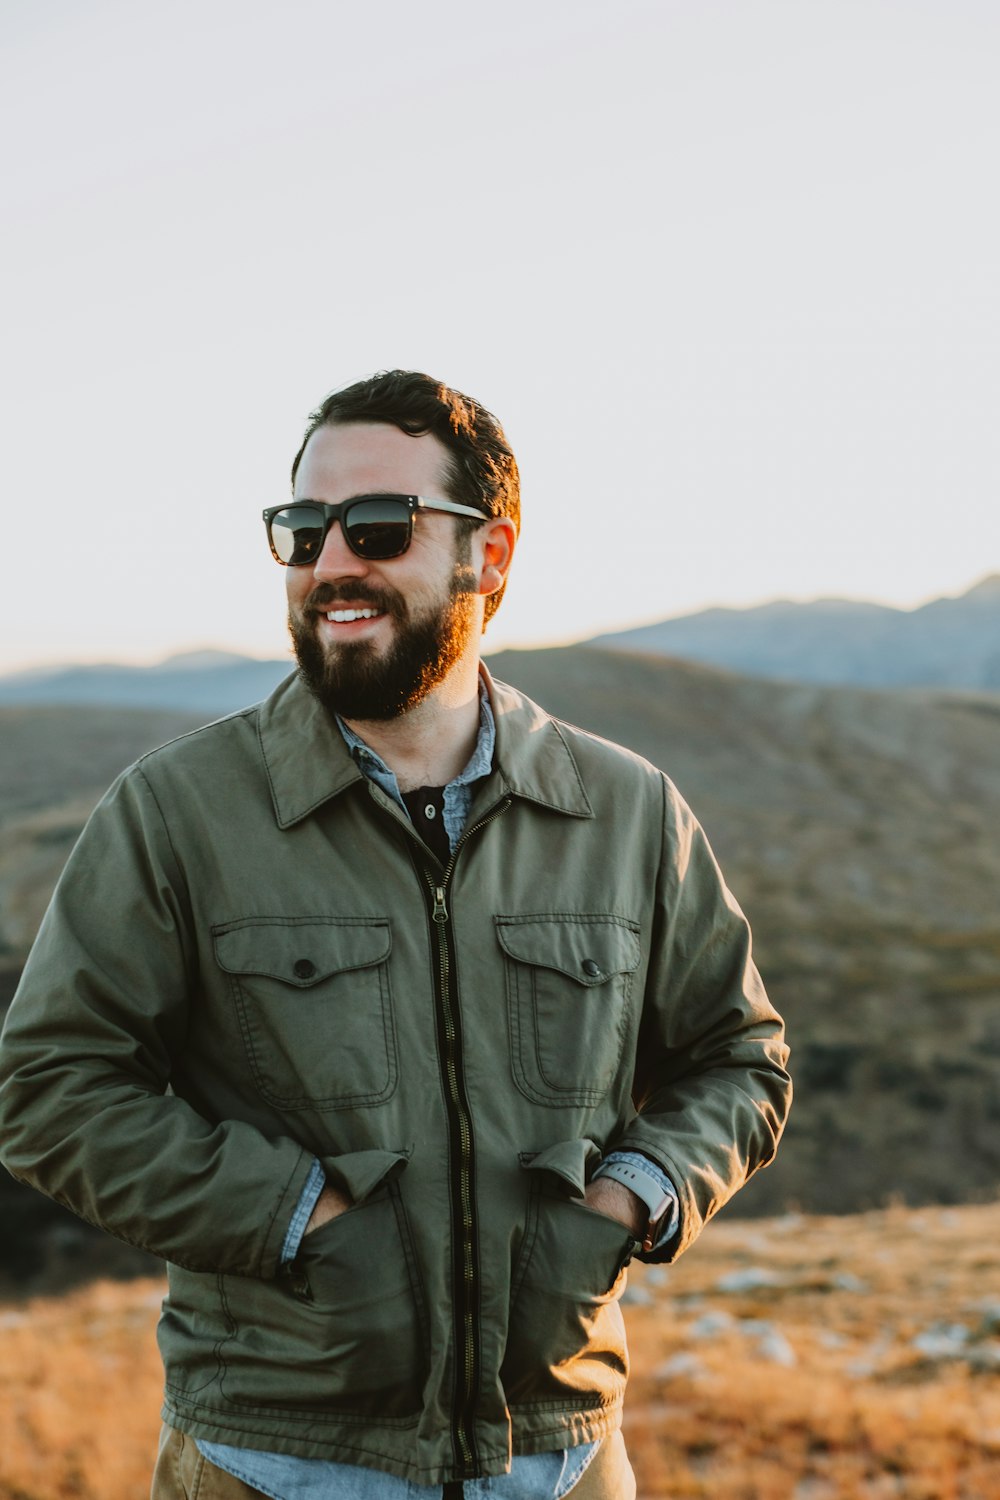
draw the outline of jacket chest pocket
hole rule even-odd
[[[604,1097],[617,1073],[624,1041],[632,976],[640,961],[639,924],[608,916],[549,914],[529,917],[496,917],[496,930],[505,957],[512,1070],[519,1089],[533,1102],[567,1106],[592,1105]]]
[[[388,971],[391,937],[388,919],[280,919],[254,918],[214,928],[215,959],[229,978],[254,1081],[265,1100],[284,1110],[357,1108],[385,1103],[397,1088],[398,1068]]]

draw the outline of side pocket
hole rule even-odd
[[[164,1366],[167,1389],[182,1401],[199,1393],[217,1379],[219,1374],[218,1349],[226,1334],[219,1289],[221,1278],[217,1273],[192,1272],[171,1264],[168,1268],[169,1293],[163,1304],[157,1331],[157,1339]]]
[[[624,1326],[618,1304],[626,1282],[626,1264],[639,1245],[624,1226],[568,1195],[571,1190],[543,1170],[532,1177],[525,1236],[513,1275],[508,1337],[501,1378],[509,1404],[518,1406],[560,1404],[571,1398],[582,1407],[608,1405],[621,1397],[629,1371]]]
[[[384,1176],[365,1199],[305,1237],[291,1275],[272,1282],[225,1276],[224,1295],[229,1334],[221,1350],[223,1394],[230,1403],[283,1412],[305,1412],[315,1416],[402,1419],[419,1410],[426,1360],[426,1319],[415,1256],[397,1177]]]

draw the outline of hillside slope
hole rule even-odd
[[[0,1006],[8,999],[11,980],[23,962],[56,879],[89,812],[116,775],[142,753],[205,722],[214,715],[112,708],[1,706],[0,711],[0,925]]]

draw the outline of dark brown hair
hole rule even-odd
[[[311,416],[302,442],[291,469],[292,488],[305,447],[313,433],[323,425],[356,422],[384,422],[412,435],[433,434],[449,452],[446,498],[482,509],[485,517],[507,516],[520,528],[520,498],[518,466],[498,420],[475,400],[421,372],[386,370],[327,396]],[[485,599],[485,621],[490,619],[500,604],[503,588]],[[478,524],[470,518],[455,518],[459,536],[470,534]]]

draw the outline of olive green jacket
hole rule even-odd
[[[122,775],[92,816],[64,872],[8,1016],[0,1049],[0,1153],[9,1170],[91,1221],[171,1263],[159,1337],[166,1370],[166,1420],[195,1437],[371,1466],[427,1484],[506,1471],[511,1455],[590,1442],[617,1427],[628,1366],[619,1300],[634,1243],[622,1226],[579,1201],[593,1166],[612,1147],[641,1150],[667,1172],[680,1194],[681,1230],[664,1256],[680,1255],[710,1217],[774,1152],[790,1098],[781,1028],[750,959],[749,932],[696,822],[667,779],[638,756],[551,718],[508,686],[489,683],[498,728],[494,771],[477,789],[465,835],[444,871],[393,801],[361,774],[329,718],[294,676],[263,703],[161,747]],[[357,1205],[307,1236],[290,1267],[281,1267],[281,1246],[315,1156]]]

